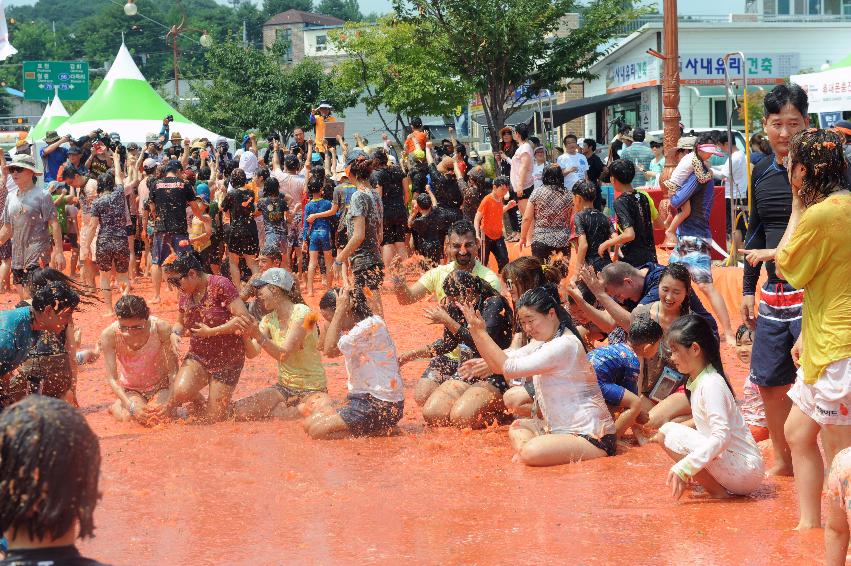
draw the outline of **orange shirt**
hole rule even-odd
[[[315,127],[316,149],[322,154],[325,150],[325,135],[326,123],[336,121],[335,117],[330,115],[326,117],[319,115],[315,115]],[[310,159],[309,155],[306,159]]]
[[[481,202],[478,211],[481,215],[481,227],[482,231],[487,238],[494,240],[503,237],[503,224],[502,220],[503,214],[503,204],[495,199],[492,194],[488,194]]]
[[[426,133],[423,131],[413,131],[411,135],[415,138],[418,143],[419,143],[420,149],[425,150],[426,144],[428,140]],[[405,141],[405,152],[409,154],[416,150],[414,139],[408,137]]]

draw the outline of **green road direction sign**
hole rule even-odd
[[[53,97],[54,91],[57,87],[60,100],[87,100],[89,96],[89,67],[87,62],[81,61],[23,61],[23,84],[24,98],[28,100],[48,100]]]

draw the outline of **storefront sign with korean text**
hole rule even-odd
[[[791,75],[797,73],[800,69],[800,53],[781,53],[777,54],[753,53],[745,53],[744,62],[739,56],[730,57],[728,74],[732,78],[741,79],[745,68],[749,84],[781,84]],[[717,53],[705,53],[701,54],[684,54],[680,56],[680,84],[703,85],[724,84],[724,71],[723,54]]]

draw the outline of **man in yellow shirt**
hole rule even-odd
[[[808,129],[796,134],[791,143],[788,167],[792,196],[792,212],[784,235],[777,247],[776,266],[784,278],[797,289],[805,289],[802,332],[792,351],[793,359],[798,358],[800,365],[796,381],[788,393],[794,404],[785,423],[786,434],[791,448],[796,483],[801,497],[801,528],[818,528],[820,524],[819,510],[823,480],[823,464],[816,441],[820,432],[827,462],[831,462],[838,451],[851,445],[851,303],[851,250],[845,232],[851,222],[851,199],[845,175],[847,167],[843,151],[844,137],[835,131]]]
[[[400,304],[405,305],[412,304],[429,295],[436,294],[438,301],[442,301],[445,297],[442,284],[452,271],[458,269],[468,271],[489,283],[498,292],[502,290],[498,275],[478,261],[479,247],[473,224],[467,220],[460,220],[451,225],[448,233],[449,249],[448,253],[449,263],[438,266],[424,273],[414,285],[408,286],[405,281],[400,258],[395,258],[389,268],[392,278],[394,291]],[[457,369],[460,353],[456,350],[444,356],[436,356],[430,363],[416,387],[414,393],[415,401],[421,406],[441,383],[453,375]]]

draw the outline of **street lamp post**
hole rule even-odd
[[[678,27],[677,4],[676,0],[664,0],[663,38],[664,42],[664,59],[662,83],[663,115],[663,137],[665,160],[665,165],[660,177],[660,183],[669,178],[676,164],[676,146],[679,139],[681,115],[679,111],[680,95],[679,57],[678,48]]]

